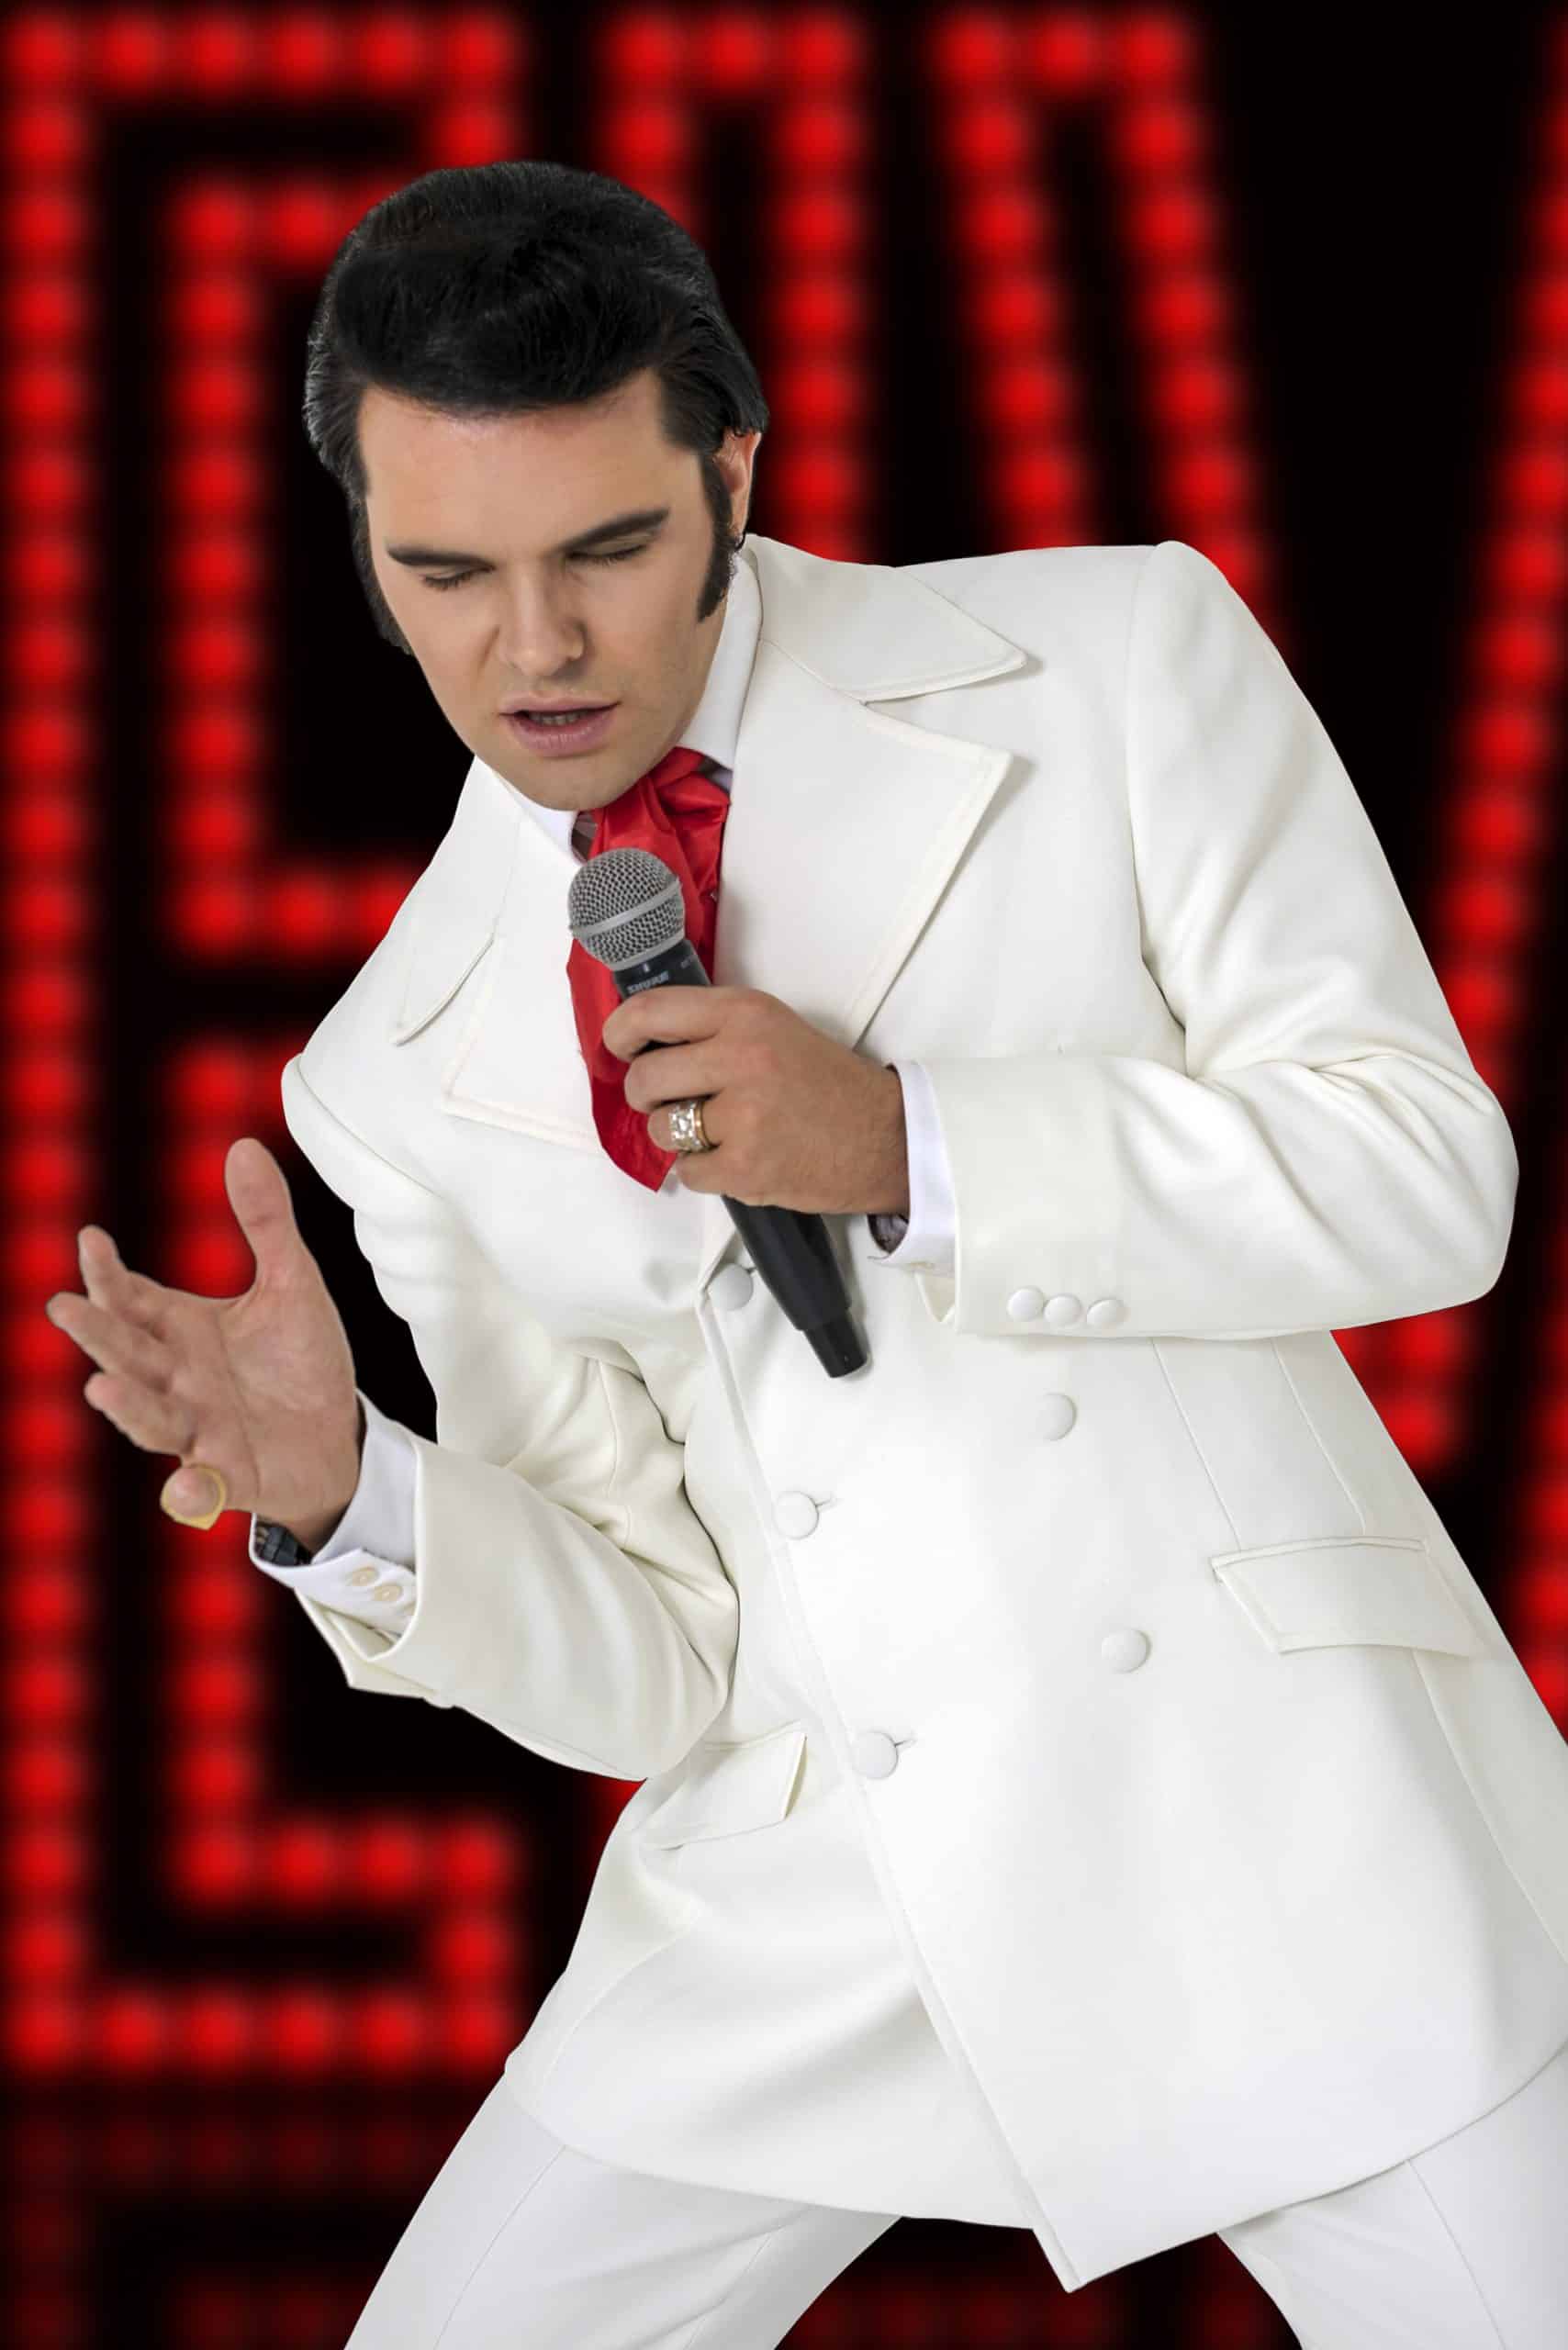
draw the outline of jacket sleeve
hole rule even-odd
[[[1473,1300],[1495,1284],[1507,1248],[1519,1164],[1502,1107],[1473,1068],[1366,813],[1327,734],[1269,636],[1215,565],[1188,543],[1168,539],[1144,558],[1131,599],[1126,688],[1126,790],[1146,964],[1184,1032],[1182,1069],[1135,1056],[1048,1052],[1000,1058],[924,1058],[948,1152],[957,1203],[954,1292],[941,1321],[971,1335],[1247,1338],[1394,1320]]]
[[[414,1609],[395,1636],[353,1620],[302,1589],[298,1603],[334,1651],[350,1686],[461,1707],[542,1756],[613,1777],[640,1781],[678,1762],[721,1709],[730,1688],[738,1629],[738,1595],[683,1488],[684,1456],[639,1375],[574,1350],[554,1338],[488,1260],[449,1203],[352,1133],[313,1091],[296,1055],[282,1071],[282,1101],[289,1132],[325,1183],[353,1209],[354,1234],[384,1300],[407,1325],[436,1403],[436,1440],[404,1430],[414,1449]]]

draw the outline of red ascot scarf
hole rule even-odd
[[[723,785],[700,771],[709,763],[706,755],[678,745],[615,800],[599,809],[588,857],[617,847],[640,846],[657,856],[680,879],[687,934],[711,980],[722,831],[731,799]],[[650,1113],[629,1106],[622,1089],[630,1063],[608,1050],[600,1041],[603,1024],[622,999],[610,971],[574,939],[566,965],[580,1048],[588,1070],[595,1124],[605,1150],[626,1173],[656,1192],[678,1154],[655,1146],[647,1130]]]

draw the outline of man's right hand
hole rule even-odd
[[[336,1524],[353,1496],[360,1470],[360,1413],[352,1350],[318,1264],[299,1236],[286,1176],[274,1156],[256,1137],[231,1143],[223,1169],[228,1195],[257,1267],[254,1281],[240,1297],[211,1299],[168,1287],[125,1267],[108,1233],[90,1224],[77,1237],[85,1295],[62,1291],[47,1302],[50,1317],[101,1368],[84,1385],[85,1399],[141,1449],[174,1454],[182,1465],[164,1490],[164,1504],[182,1516],[204,1516],[218,1496],[193,1462],[219,1470],[227,1484],[226,1508],[297,1528]]]

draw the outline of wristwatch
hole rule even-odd
[[[258,1518],[254,1520],[256,1555],[266,1563],[292,1566],[309,1562],[314,1554],[304,1549],[289,1529],[280,1524]]]

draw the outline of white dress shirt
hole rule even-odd
[[[348,1508],[330,1536],[305,1561],[289,1563],[297,1547],[252,1515],[249,1556],[263,1572],[393,1637],[403,1629],[414,1606],[414,1455],[400,1424],[385,1416],[360,1389],[366,1430],[358,1484]],[[911,1215],[869,1214],[868,1227],[890,1266],[953,1274],[955,1203],[947,1158],[927,1073],[916,1059],[894,1061],[902,1090],[910,1181]],[[680,743],[706,755],[712,775],[733,791],[734,747],[761,623],[760,596],[749,566],[737,563],[704,693]],[[518,792],[520,808],[583,861],[591,842],[593,811],[556,811]],[[673,1166],[666,1181],[679,1182]]]

